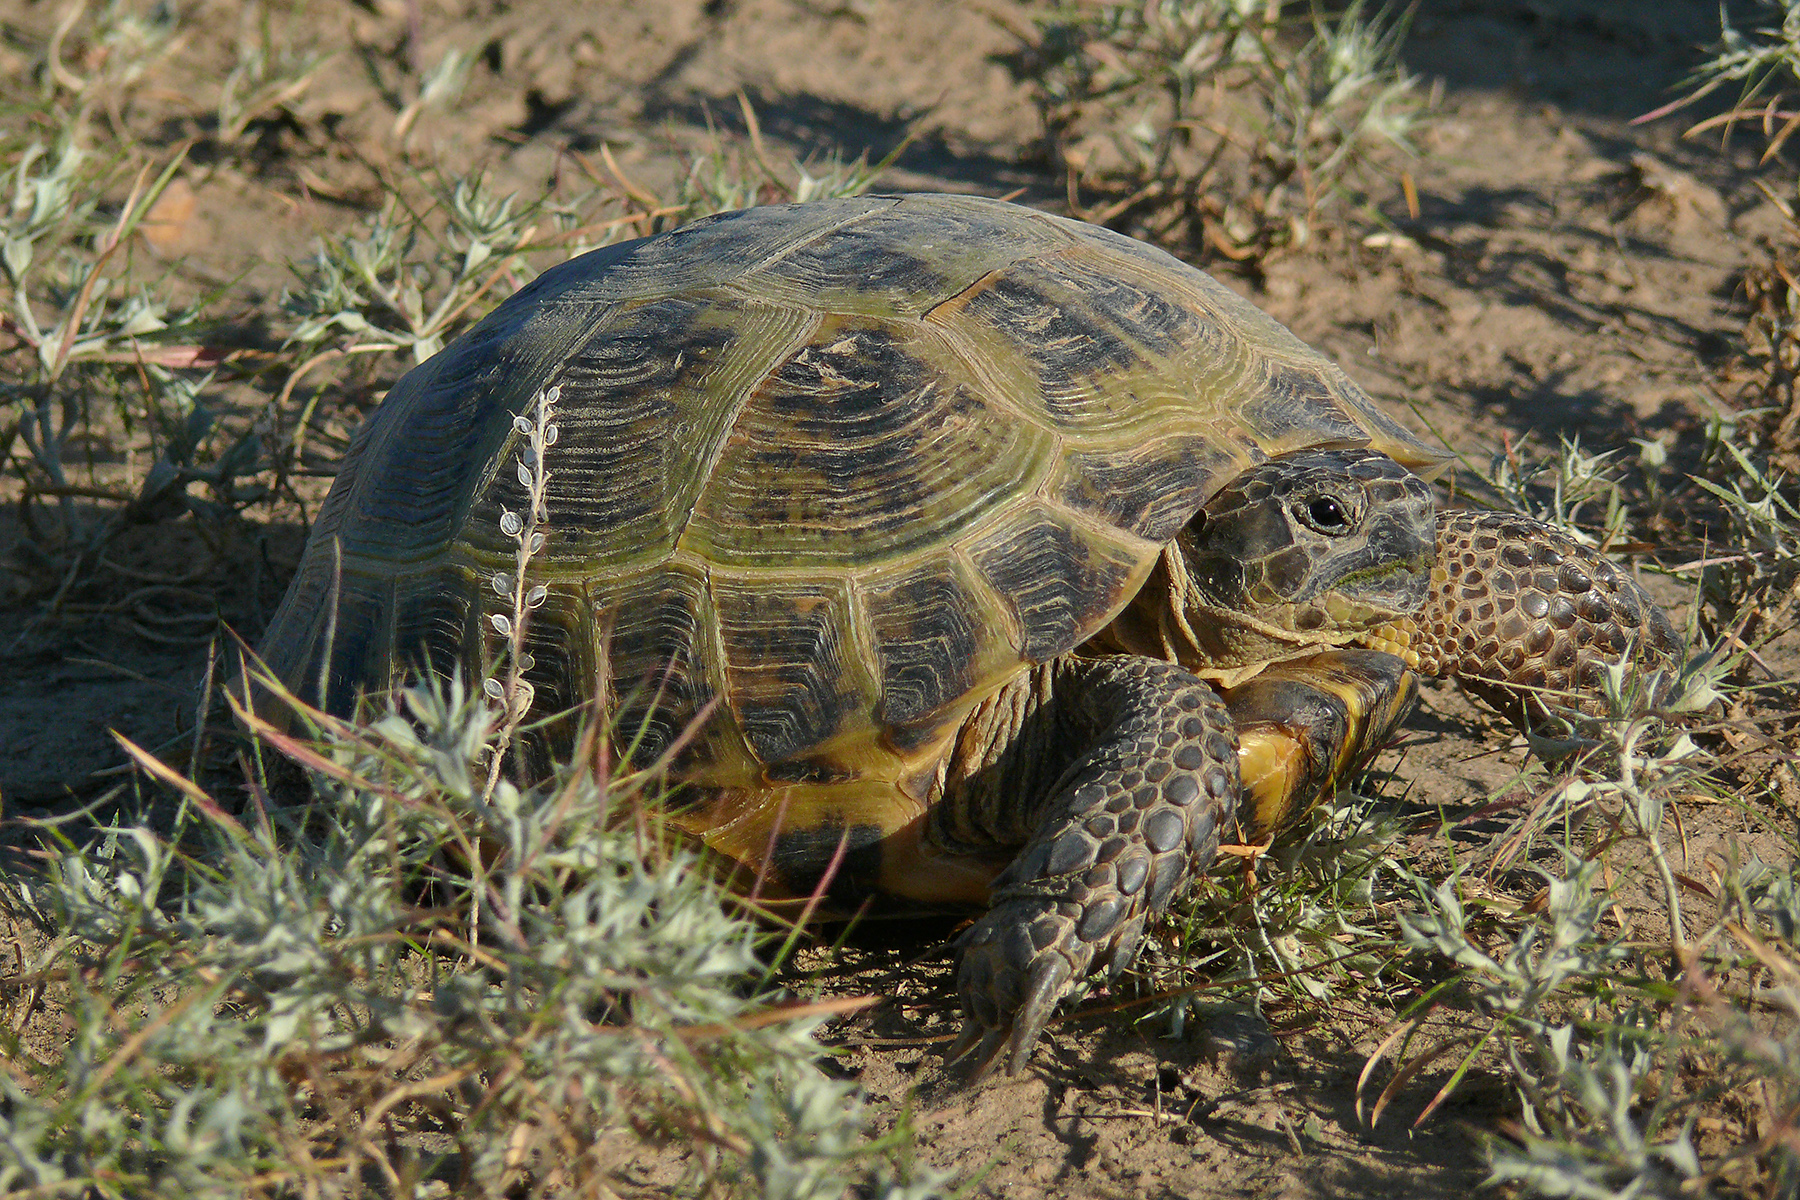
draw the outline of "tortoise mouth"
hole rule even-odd
[[[1307,598],[1256,606],[1249,614],[1266,623],[1306,635],[1332,634],[1357,635],[1377,626],[1416,615],[1425,604],[1430,582],[1430,562],[1391,563],[1354,572],[1329,583]]]
[[[1351,646],[1385,650],[1408,658],[1420,604],[1413,602],[1420,576],[1428,583],[1430,573],[1398,569],[1372,575],[1350,587],[1335,587],[1308,601],[1244,607],[1218,605],[1191,591],[1179,607],[1182,638],[1166,640],[1172,657],[1191,672],[1231,687],[1271,664],[1309,655],[1323,649]]]

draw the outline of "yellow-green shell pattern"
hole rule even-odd
[[[547,541],[529,569],[550,595],[528,625],[538,710],[579,705],[607,680],[624,730],[641,732],[640,757],[655,755],[709,702],[718,708],[685,755],[684,779],[756,796],[778,783],[905,779],[929,764],[967,710],[1024,668],[1069,652],[1107,624],[1144,582],[1162,547],[1242,467],[1302,446],[1372,446],[1414,467],[1439,462],[1338,369],[1209,276],[1160,251],[1103,229],[986,199],[916,194],[747,209],[583,255],[544,273],[451,346],[402,378],[356,438],[314,528],[298,577],[260,647],[265,663],[298,694],[338,710],[419,663],[477,678],[498,656],[492,575],[512,568],[516,543],[499,528],[502,510],[525,510],[515,421],[545,389],[559,388],[549,469]]]

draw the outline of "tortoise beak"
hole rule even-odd
[[[1360,561],[1331,589],[1369,606],[1402,614],[1414,614],[1422,609],[1427,598],[1436,555],[1435,516],[1431,511],[1408,509],[1381,513],[1371,520],[1366,549],[1357,557]]]

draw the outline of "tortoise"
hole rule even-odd
[[[1145,922],[1213,858],[1221,838],[1256,839],[1291,819],[1378,749],[1411,708],[1419,676],[1455,676],[1524,723],[1557,693],[1592,706],[1611,663],[1671,661],[1677,635],[1647,594],[1608,561],[1541,523],[1513,514],[1438,512],[1425,478],[1445,463],[1332,364],[1202,271],[1113,231],[988,199],[904,194],[753,208],[588,253],[546,271],[449,347],[402,378],[353,441],[259,656],[291,693],[340,714],[416,669],[488,674],[498,655],[492,576],[511,570],[529,481],[519,456],[536,409],[559,433],[544,455],[546,534],[528,569],[544,596],[526,628],[534,711],[546,715],[602,700],[636,761],[670,771],[674,824],[756,880],[761,897],[987,908],[962,938],[958,986],[967,1021],[958,1051],[1019,1070],[1060,997],[1099,963],[1117,971],[1133,959]]]

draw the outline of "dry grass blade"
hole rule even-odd
[[[1367,1084],[1377,1067],[1396,1043],[1410,1038],[1423,1024],[1423,1017],[1408,1020],[1389,1032],[1368,1056],[1358,1077],[1354,1091],[1356,1099],[1355,1111],[1358,1121],[1367,1127],[1372,1127],[1373,1119],[1364,1112],[1363,1097]]]
[[[116,731],[111,734],[115,741],[138,766],[153,777],[171,787],[193,803],[211,819],[241,835],[246,832],[238,822],[221,808],[199,785]]]
[[[665,210],[664,202],[655,194],[635,183],[625,174],[613,155],[609,146],[602,142],[599,148],[600,156],[607,170],[622,191],[634,201],[652,211],[660,211]]]
[[[1389,1104],[1413,1078],[1445,1054],[1463,1047],[1479,1049],[1480,1041],[1470,1037],[1459,1037],[1446,1040],[1431,1047],[1402,1066],[1378,1096],[1369,1114],[1368,1124],[1371,1129],[1377,1124]],[[1459,1080],[1472,1059],[1473,1049],[1448,1083],[1434,1097],[1413,1123],[1414,1129],[1421,1125],[1449,1094],[1455,1082]]]

